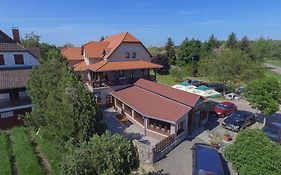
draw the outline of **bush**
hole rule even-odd
[[[8,135],[4,132],[0,131],[0,162],[0,174],[12,174],[11,169],[10,158],[11,160],[11,150],[8,139]]]
[[[121,135],[115,134],[113,135],[107,132],[101,136],[95,135],[91,138],[89,142],[79,148],[73,149],[64,159],[62,166],[62,170],[63,174],[70,175],[75,175],[86,174],[84,175],[93,174],[116,175],[123,175],[130,174],[132,170],[136,170],[138,168],[139,164],[138,158],[133,144],[125,139]]]
[[[232,162],[233,166],[240,175],[281,175],[281,147],[275,143],[270,140],[261,130],[255,129],[248,129],[240,132],[237,137],[234,143],[226,148],[224,154],[227,159]]]
[[[182,81],[184,76],[184,74],[183,70],[179,67],[173,67],[169,70],[171,71],[169,72],[171,76],[176,78],[178,82],[179,81]]]

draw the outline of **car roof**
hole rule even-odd
[[[248,111],[240,110],[238,110],[233,113],[231,114],[235,114],[238,115],[236,114],[243,115],[249,115],[254,114],[252,112]]]
[[[221,102],[223,103],[219,103],[221,104],[229,106],[230,105],[236,105],[234,103],[230,102]]]
[[[207,145],[203,144],[195,144],[194,146],[196,153],[196,165],[198,170],[202,170],[219,174],[223,173],[223,169],[222,165],[221,158],[217,150]]]

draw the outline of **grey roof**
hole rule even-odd
[[[21,45],[17,43],[0,43],[0,51],[10,52],[19,51],[27,51],[29,50],[25,48]]]
[[[8,89],[19,88],[26,87],[26,86],[31,69],[14,69],[10,70],[0,70],[0,90]]]
[[[16,43],[13,39],[6,34],[1,30],[0,31],[0,43]]]

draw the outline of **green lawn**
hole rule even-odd
[[[281,60],[266,60],[266,64],[267,63],[277,66],[281,67]]]
[[[265,76],[274,78],[278,80],[280,83],[281,81],[281,75],[277,73],[270,70],[266,70],[265,75]]]
[[[34,152],[33,152],[29,137],[26,132],[26,129],[21,127],[15,127],[17,128],[13,128],[10,132],[11,134],[12,144],[12,148],[16,161],[18,171],[20,175],[44,175],[43,170],[39,163],[39,162]]]
[[[44,156],[48,161],[50,163],[51,169],[51,173],[55,175],[57,175],[61,174],[60,171],[60,166],[59,168],[62,158],[63,151],[62,151],[59,149],[53,144],[41,137],[40,133],[40,131],[38,135],[35,135],[35,133],[32,133],[32,134],[36,141],[38,145],[37,144],[38,149]]]
[[[10,158],[11,160],[11,150],[10,146],[8,142],[8,136],[6,132],[0,131],[0,162],[0,175],[10,175],[12,174],[11,169]]]

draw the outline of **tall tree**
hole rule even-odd
[[[271,49],[270,44],[270,40],[268,40],[262,37],[260,37],[260,38],[254,41],[252,45],[252,51],[251,56],[253,60],[260,60],[262,61],[267,58],[271,58],[270,54],[269,54]]]
[[[260,110],[265,116],[269,116],[269,115],[274,113],[279,110],[279,106],[281,101],[281,86],[279,82],[276,79],[272,78],[265,78],[265,79],[253,81],[247,85],[245,95],[247,100],[253,108]]]
[[[237,48],[238,41],[237,40],[236,34],[232,32],[229,36],[227,42],[226,40],[226,44],[225,44],[227,48],[228,48],[232,49]]]
[[[199,64],[200,69],[200,74],[208,77],[212,81],[218,81],[223,83],[227,86],[230,86],[234,84],[247,82],[251,80],[263,77],[264,71],[263,65],[257,62],[252,61],[248,57],[248,55],[243,52],[239,50],[225,50],[220,53],[215,55],[207,59],[202,60]]]
[[[200,57],[201,42],[200,41],[193,38],[192,40],[188,40],[187,37],[182,43],[179,48],[178,54],[178,58],[181,60],[185,61],[185,63],[192,63],[194,61],[199,61]]]
[[[242,37],[242,38],[238,43],[238,48],[245,52],[246,53],[250,53],[251,49],[251,43],[249,39],[248,40],[247,36],[246,36]]]
[[[174,47],[174,43],[171,38],[168,38],[167,42],[164,48],[165,48],[166,54],[169,61],[170,66],[171,65],[175,65],[176,61],[176,53]]]
[[[99,41],[103,41],[105,38],[106,37],[102,36],[101,37]]]
[[[169,72],[170,67],[168,58],[167,58],[166,54],[158,54],[152,58],[152,62],[158,64],[162,65],[163,67],[157,70],[159,74],[168,74]]]
[[[213,33],[209,38],[207,42],[205,44],[206,52],[210,52],[214,50],[212,49],[218,48],[220,45],[220,43],[214,35]]]

